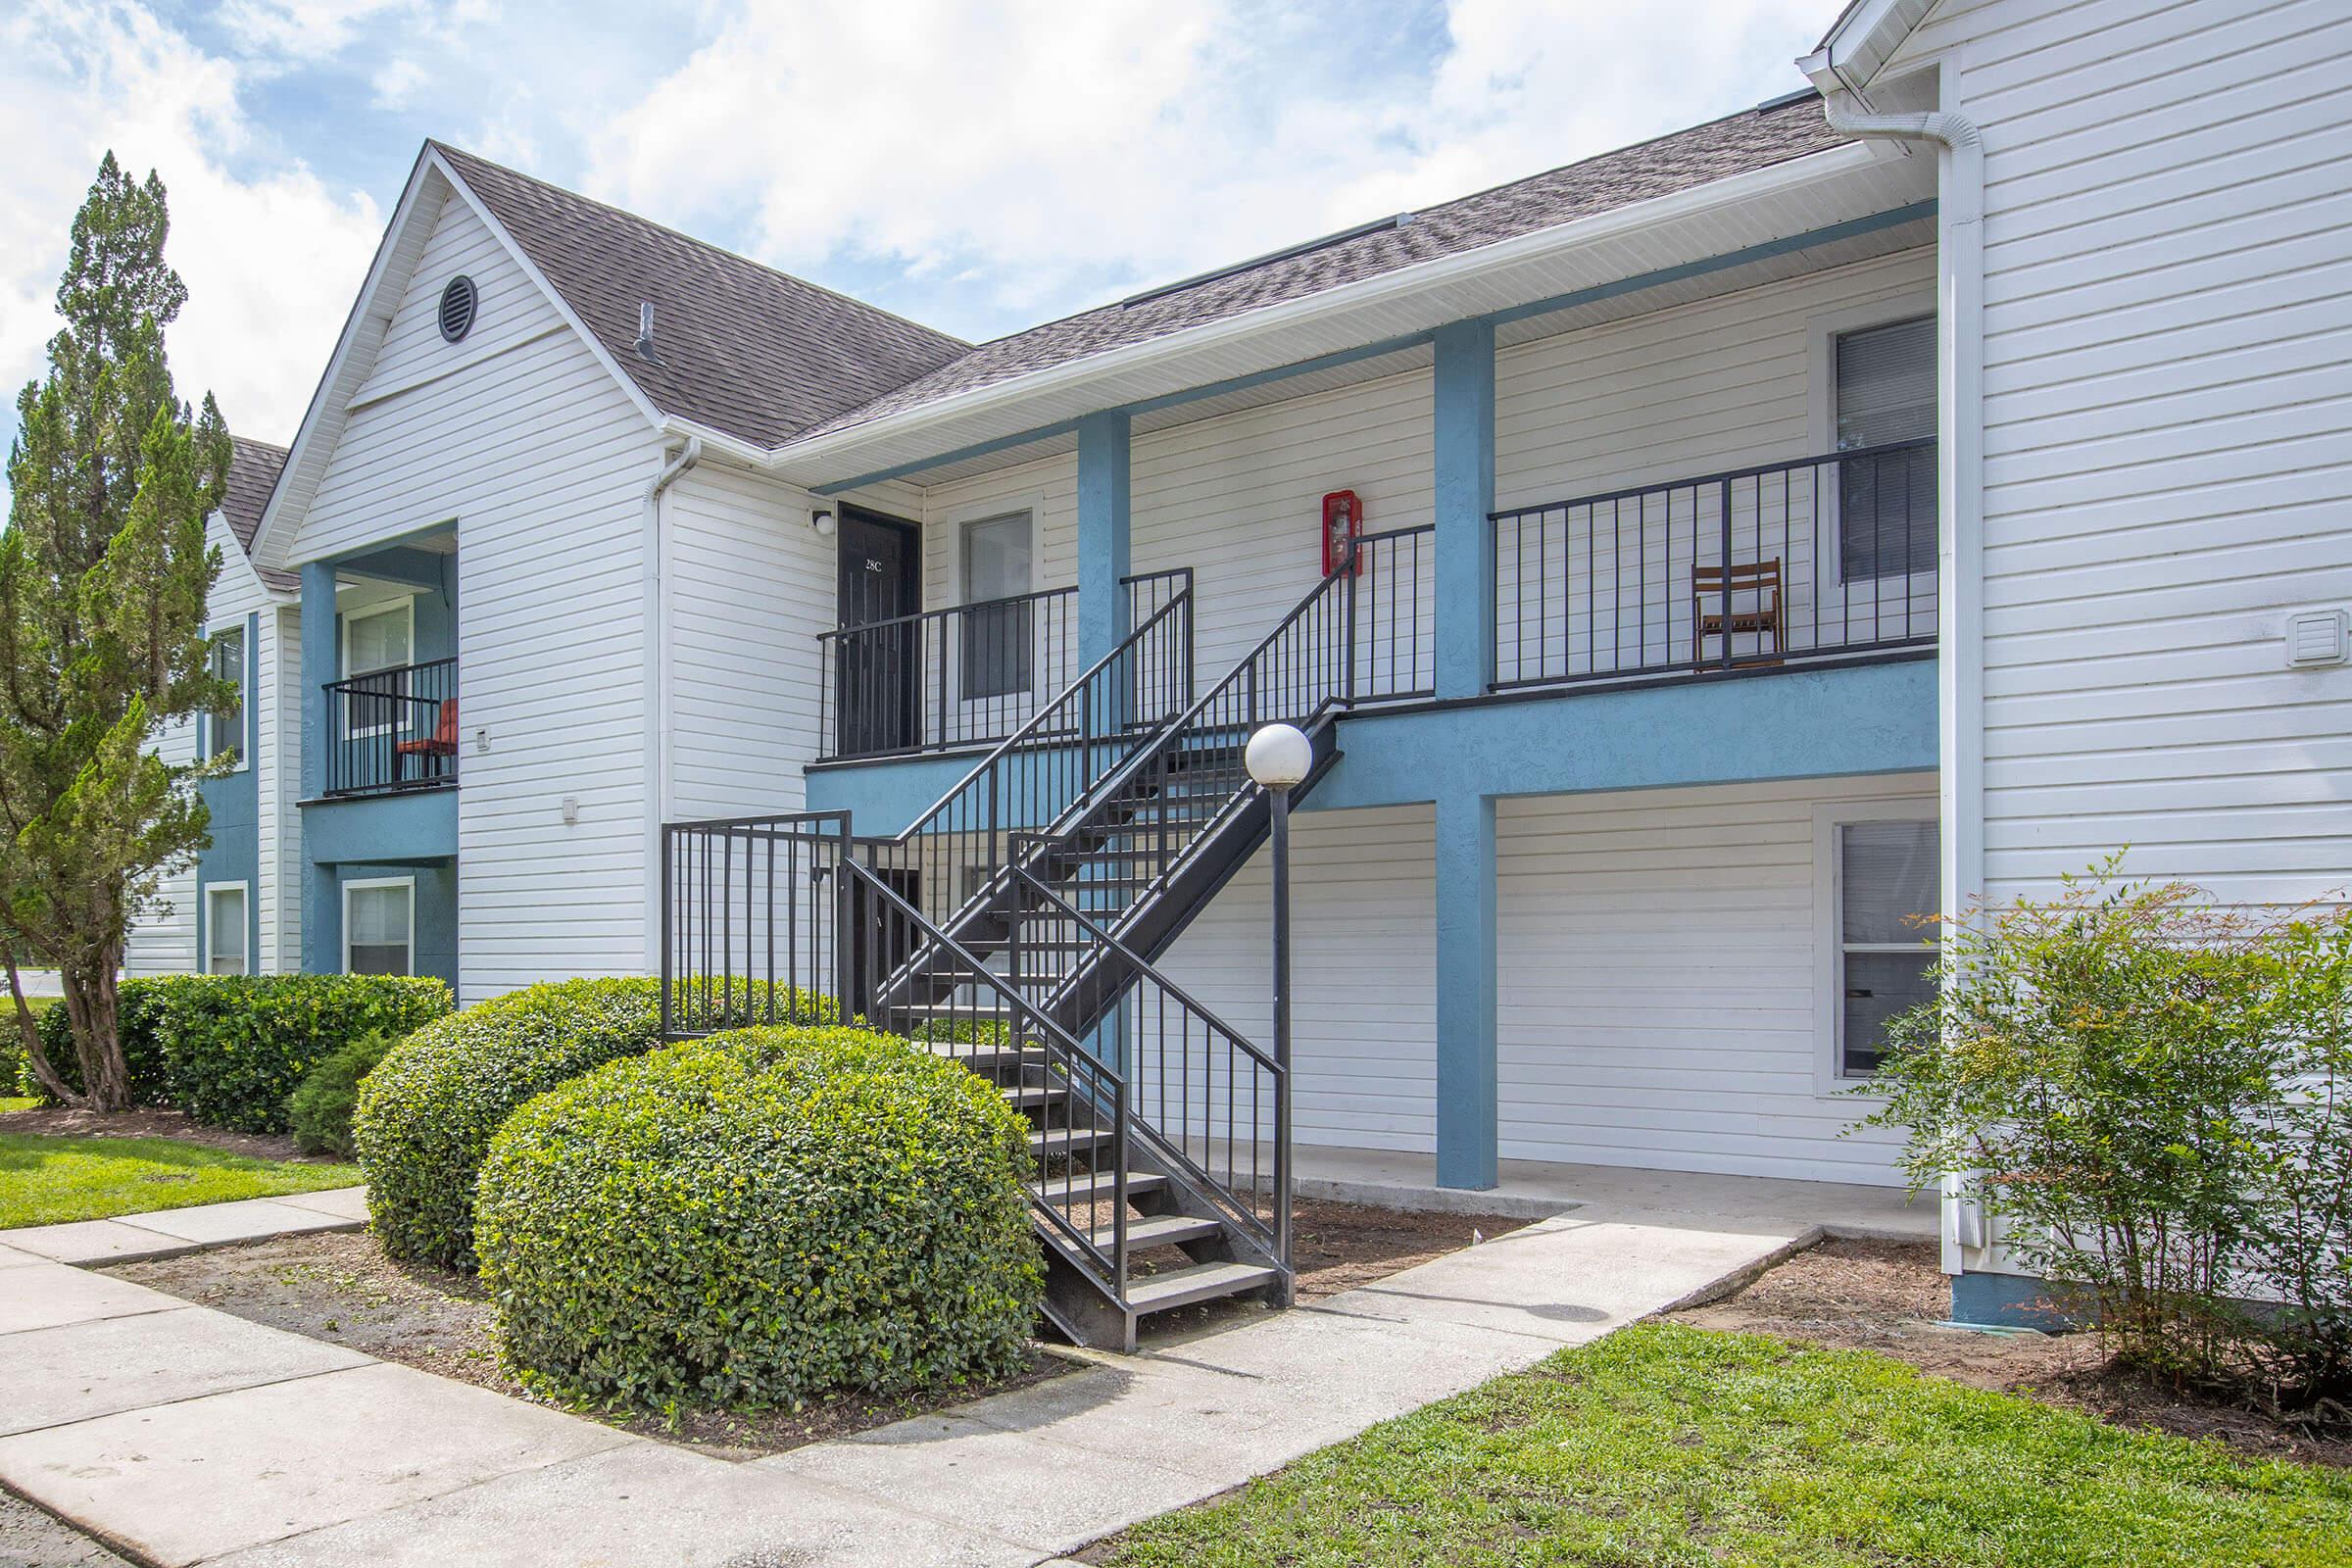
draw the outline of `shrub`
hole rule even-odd
[[[172,1103],[161,1028],[164,1003],[171,987],[193,976],[123,977],[118,985],[118,1025],[134,1106]],[[69,1016],[61,1001],[41,1011],[35,1025],[47,1058],[67,1085],[77,1090],[81,1087],[78,1057],[72,1039]],[[28,1059],[22,1062],[22,1093],[49,1099],[32,1075]],[[20,1054],[13,1019],[5,1025]],[[13,1001],[0,995],[0,1008],[13,1009]]]
[[[531,1102],[495,1138],[482,1177],[477,1215],[483,1277],[500,1308],[503,1352],[517,1374],[566,1396],[660,1409],[685,1397],[737,1406],[792,1402],[828,1390],[862,1390],[889,1396],[1013,1368],[1040,1302],[1041,1268],[1026,1215],[1027,1125],[995,1088],[962,1067],[863,1029],[751,1028],[614,1063]]]
[[[2216,907],[2191,886],[2117,883],[2111,862],[2049,901],[1970,914],[1947,925],[1938,999],[1894,1020],[1877,1087],[1888,1100],[1868,1121],[1906,1132],[1905,1173],[1923,1187],[1949,1171],[1967,1172],[2004,1227],[2004,1244],[2127,1361],[2182,1382],[2260,1378],[2275,1402],[2306,1402],[2352,1394],[2352,915],[2283,916]]]
[[[288,1099],[285,1116],[298,1148],[308,1153],[328,1153],[347,1160],[353,1155],[351,1123],[358,1086],[396,1042],[396,1038],[379,1029],[348,1042],[312,1068]]]
[[[258,976],[174,975],[126,978],[121,982],[118,1018],[135,1104],[174,1104],[199,1121],[240,1132],[283,1132],[287,1098],[313,1066],[348,1042],[376,1029],[397,1036],[450,1011],[447,985],[432,977],[276,974]],[[78,1067],[63,1004],[50,1007],[38,1021],[45,1052],[69,1084],[78,1088]]]
[[[397,1038],[450,1012],[448,986],[435,977],[288,974],[284,975],[176,977],[161,982],[162,1013],[157,1026],[162,1040],[172,1102],[199,1122],[242,1132],[285,1131],[288,1098],[312,1068],[349,1042],[377,1030]]]
[[[524,1101],[610,1060],[645,1052],[659,1037],[659,983],[649,979],[580,979],[530,986],[430,1023],[394,1048],[360,1084],[353,1121],[354,1148],[368,1177],[370,1216],[387,1251],[394,1257],[471,1269],[475,1184],[483,1153],[501,1123]]]

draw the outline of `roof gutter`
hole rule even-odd
[[[796,463],[819,462],[869,443],[1126,372],[1139,370],[1268,330],[1377,305],[1442,284],[1466,279],[1614,236],[1839,176],[1878,160],[1868,149],[1842,146],[1413,266],[993,383],[820,436],[773,448],[749,461],[770,471]],[[675,434],[710,432],[670,419],[663,427]]]

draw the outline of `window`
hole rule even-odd
[[[1937,909],[1940,831],[1934,820],[1903,819],[1842,822],[1835,827],[1837,878],[1837,985],[1838,1070],[1840,1077],[1865,1077],[1875,1071],[1883,1054],[1886,1021],[1935,995],[1936,928],[1918,922]]]
[[[1031,516],[1024,512],[964,523],[960,534],[962,601],[966,606],[986,605],[985,609],[967,610],[962,618],[960,690],[964,700],[971,700],[1026,692],[1031,684],[1031,603],[1022,597],[1031,592]]]
[[[210,673],[217,679],[232,683],[236,690],[208,715],[209,745],[215,755],[229,754],[233,767],[242,768],[245,760],[245,730],[244,713],[247,665],[245,628],[238,626],[223,629],[213,636],[210,643],[209,662]]]
[[[1936,432],[1936,345],[1935,317],[1928,317],[1838,334],[1834,343],[1836,445],[1842,453],[1933,438]],[[1845,461],[1839,465],[1839,534],[1842,579],[1847,582],[1906,575],[1935,568],[1937,543],[1936,466],[1933,444]]]
[[[348,680],[376,672],[400,670],[412,662],[413,605],[405,600],[397,604],[343,617],[343,673]],[[349,689],[346,723],[351,737],[360,738],[390,733],[404,688],[402,676],[388,674]]]
[[[344,885],[344,966],[346,973],[405,975],[413,973],[414,879],[400,878],[349,882]]]
[[[205,933],[204,973],[219,975],[243,975],[249,972],[247,888],[243,883],[208,885],[204,894]]]

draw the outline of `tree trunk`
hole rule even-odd
[[[44,1093],[62,1103],[78,1107],[87,1104],[84,1097],[68,1087],[48,1058],[38,1032],[37,1020],[26,1002],[16,957],[12,955],[5,959],[21,1041],[35,1079]]]
[[[64,1001],[81,1067],[84,1086],[84,1104],[102,1111],[127,1110],[132,1105],[128,1068],[119,1039],[117,970],[111,948],[94,962],[68,963],[61,972]]]

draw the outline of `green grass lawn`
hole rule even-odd
[[[364,1179],[358,1167],[346,1164],[274,1162],[168,1139],[80,1137],[0,1134],[0,1229],[104,1217],[244,1199],[301,1193],[356,1185]]]
[[[1096,1560],[1128,1568],[1282,1564],[1286,1568],[1403,1568],[1407,1565],[1583,1565],[1587,1568],[2339,1568],[2352,1561],[2352,1474],[2232,1456],[2217,1445],[2128,1431],[2022,1397],[1968,1389],[1867,1351],[1804,1349],[1773,1340],[1648,1323],[1633,1327],[1321,1451],[1220,1501],[1165,1515],[1135,1528]]]

